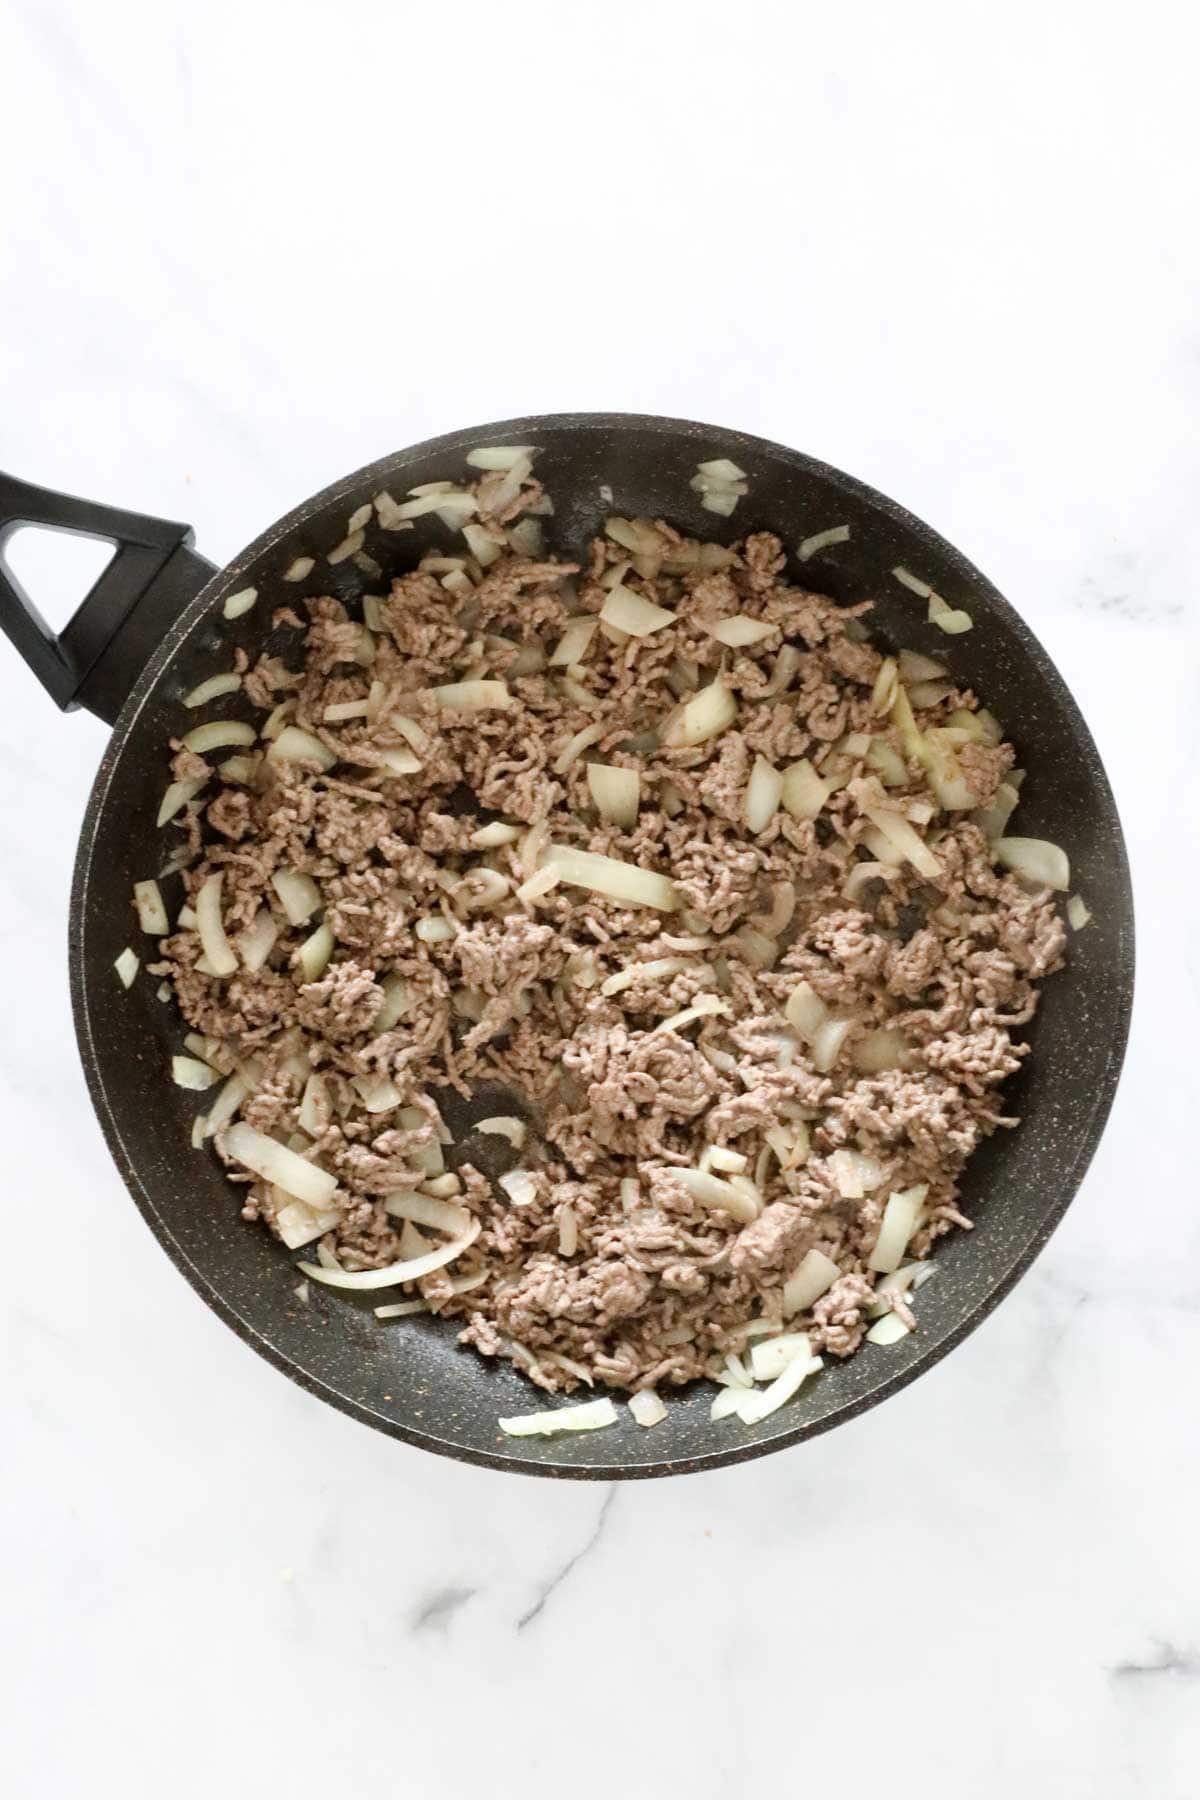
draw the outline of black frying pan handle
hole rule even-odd
[[[82,704],[111,725],[160,637],[213,573],[213,566],[194,552],[191,527],[114,509],[29,484],[0,472],[0,626],[57,704],[65,710]],[[6,563],[5,546],[15,529],[28,524],[93,537],[116,545],[116,553],[61,633],[54,635]]]

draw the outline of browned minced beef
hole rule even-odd
[[[469,1251],[413,1288],[484,1354],[510,1357],[550,1391],[590,1381],[633,1389],[716,1373],[756,1319],[783,1320],[783,1283],[811,1247],[832,1256],[842,1275],[799,1325],[817,1350],[844,1357],[860,1343],[875,1277],[866,1267],[889,1193],[924,1182],[928,1195],[909,1253],[922,1258],[957,1223],[960,1173],[979,1139],[1004,1123],[997,1089],[1026,1051],[1014,1033],[1032,1018],[1040,979],[1060,965],[1064,935],[1049,893],[998,872],[972,809],[944,810],[893,721],[881,661],[852,609],[791,585],[778,539],[758,532],[729,549],[685,539],[662,522],[636,521],[637,554],[605,535],[583,567],[527,554],[537,541],[511,521],[541,499],[536,481],[488,513],[502,480],[488,474],[472,492],[500,554],[489,566],[430,557],[367,608],[370,631],[332,597],[309,601],[301,655],[263,657],[246,676],[246,695],[322,741],[335,763],[278,763],[260,750],[253,780],[231,785],[217,766],[181,825],[195,854],[184,875],[189,900],[216,870],[231,944],[265,906],[279,931],[265,968],[220,980],[205,972],[195,930],[176,931],[158,967],[220,1068],[238,1067],[256,1086],[242,1114],[338,1177],[320,1257],[351,1271],[382,1266],[423,1249],[423,1234],[388,1214],[388,1195],[424,1184],[444,1133],[430,1093],[502,1083],[532,1126],[516,1161],[534,1175],[535,1199],[521,1206],[461,1154],[450,1190],[482,1227]],[[631,907],[566,884],[532,898],[520,893],[548,844],[588,849],[672,878],[677,910]],[[984,810],[1014,758],[972,695],[955,692],[916,713]],[[676,622],[639,639],[599,627],[572,669],[547,662],[572,614],[598,615],[614,578],[674,613]],[[756,836],[745,825],[746,787],[758,757],[782,769],[806,757],[830,789],[815,821],[780,808]],[[316,879],[335,946],[320,977],[305,981],[298,950],[318,921],[290,927],[270,878],[286,867]],[[752,1220],[700,1204],[675,1175],[719,1147],[744,1156]],[[719,736],[689,748],[664,747],[663,720],[717,676],[736,698],[736,718]],[[786,1026],[783,1007],[802,979],[851,1030],[828,1069]],[[632,831],[601,822],[587,780],[589,761],[638,769],[641,805]],[[883,808],[910,819],[937,861],[925,877],[894,857],[866,814]],[[476,677],[507,683],[508,707],[471,712],[438,704],[431,688]],[[234,1168],[245,1215],[272,1224],[286,1197]],[[844,1198],[831,1157],[849,1148],[874,1160],[865,1196]],[[751,649],[724,649],[710,627],[738,612],[772,627]],[[396,1104],[369,1113],[356,1082],[388,1077]],[[404,981],[402,1016],[381,1031],[385,977]],[[497,818],[516,828],[511,843],[480,849],[473,833]],[[723,1008],[676,1029],[663,1023],[707,994]],[[329,722],[327,707],[369,702],[369,715]],[[388,758],[416,746],[420,771],[396,774]],[[175,745],[177,775],[210,768]],[[578,732],[600,729],[569,763],[563,751]]]

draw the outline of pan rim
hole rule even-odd
[[[960,551],[900,504],[832,465],[768,439],[722,426],[658,415],[589,412],[532,415],[462,428],[415,443],[343,476],[282,516],[211,577],[168,630],[129,694],[97,770],[82,822],[72,884],[69,931],[69,975],[75,1031],[88,1088],[106,1143],[132,1199],[168,1256],[208,1306],[248,1345],[302,1388],[350,1417],[411,1445],[459,1461],[518,1475],[602,1481],[648,1479],[721,1468],[792,1447],[865,1413],[928,1371],[976,1329],[1020,1280],[1049,1240],[1078,1192],[1106,1126],[1120,1077],[1130,1026],[1135,969],[1134,906],[1127,849],[1111,785],[1086,721],[1054,662],[1016,609]],[[718,438],[723,445],[759,452],[821,480],[887,517],[911,539],[925,544],[986,597],[1023,656],[1038,664],[1076,749],[1088,759],[1111,823],[1109,858],[1120,946],[1113,974],[1116,1028],[1109,1037],[1102,1075],[1094,1086],[1074,1157],[1059,1174],[1059,1194],[1037,1226],[961,1318],[905,1365],[820,1417],[697,1455],[626,1462],[522,1461],[517,1454],[451,1442],[396,1420],[339,1390],[281,1349],[222,1293],[177,1242],[128,1148],[107,1091],[93,1029],[85,956],[85,923],[93,880],[98,826],[121,756],[139,717],[198,619],[241,581],[248,569],[316,512],[430,455],[462,449],[489,438],[522,440],[548,430],[639,430],[675,437]]]

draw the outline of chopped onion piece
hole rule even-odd
[[[287,868],[276,872],[270,879],[290,924],[297,927],[303,925],[323,904],[321,893],[311,876]]]
[[[844,1146],[828,1156],[828,1166],[838,1192],[843,1198],[858,1199],[878,1187],[883,1178],[883,1169],[876,1159]]]
[[[596,722],[581,729],[568,739],[552,764],[553,771],[558,774],[565,773],[585,750],[602,736],[606,728],[602,723]]]
[[[311,733],[296,726],[288,725],[283,728],[273,740],[267,753],[269,760],[276,763],[285,762],[315,762],[323,771],[331,768],[337,760],[336,755],[319,739]]]
[[[630,1412],[638,1425],[645,1428],[651,1428],[667,1418],[667,1408],[657,1393],[652,1388],[634,1393],[627,1403]]]
[[[605,1398],[548,1411],[530,1413],[497,1419],[500,1429],[509,1436],[547,1436],[562,1432],[584,1431],[603,1428],[617,1423],[618,1415],[611,1399]]]
[[[914,575],[906,568],[901,565],[896,565],[892,570],[893,577],[902,585],[922,599],[928,599],[933,591],[927,583]]]
[[[814,1068],[821,1073],[827,1073],[834,1067],[845,1040],[855,1025],[855,1020],[833,1018],[825,1021],[813,1035],[810,1051]]]
[[[372,1308],[375,1317],[380,1320],[427,1313],[431,1310],[429,1303],[422,1299],[413,1299],[405,1301]]]
[[[794,1358],[765,1390],[746,1396],[737,1410],[743,1423],[755,1424],[774,1413],[793,1397],[805,1380],[825,1366],[820,1355],[806,1361],[801,1357]]]
[[[299,947],[296,953],[299,970],[305,983],[312,983],[320,980],[330,960],[334,947],[334,934],[328,923],[322,923]]]
[[[751,1373],[756,1381],[771,1381],[781,1374],[785,1368],[799,1356],[807,1362],[811,1360],[813,1354],[809,1337],[803,1332],[782,1334],[768,1339],[755,1342],[750,1351]]]
[[[720,483],[736,483],[747,479],[747,473],[730,460],[725,458],[718,458],[699,463],[697,467],[697,472]]]
[[[435,488],[434,492],[426,492],[395,506],[391,515],[398,522],[408,521],[436,512],[442,520],[457,529],[479,510],[475,499],[463,490],[444,487],[439,484],[426,484]]]
[[[448,493],[461,491],[452,480],[440,479],[411,487],[405,492],[412,497],[419,497],[431,495],[443,495]]]
[[[828,547],[848,541],[851,535],[850,525],[843,525],[832,527],[805,538],[798,547],[797,554],[801,561],[807,561],[816,553]]]
[[[734,614],[704,628],[710,636],[727,647],[736,648],[747,647],[764,640],[778,631],[781,627],[745,614]]]
[[[261,735],[264,740],[270,741],[277,737],[296,709],[296,700],[294,696],[282,701],[274,707],[262,727]]]
[[[924,877],[936,880],[942,873],[942,865],[908,821],[888,808],[864,808],[865,815],[893,848]]]
[[[587,767],[587,779],[592,798],[603,820],[628,831],[632,831],[637,822],[640,794],[640,776],[637,770],[619,766],[588,762]]]
[[[718,1144],[709,1147],[709,1155],[711,1167],[724,1173],[743,1174],[748,1166],[748,1157]]]
[[[785,1005],[784,1014],[787,1021],[803,1041],[810,1042],[827,1020],[828,1008],[808,982],[801,980],[793,990]]]
[[[177,1055],[172,1057],[172,1078],[175,1084],[183,1088],[195,1091],[205,1091],[220,1079],[219,1074],[205,1062],[195,1058]]]
[[[429,690],[430,696],[437,705],[454,710],[470,711],[505,710],[512,706],[512,697],[505,681],[498,679],[467,679],[462,681],[440,685]]]
[[[203,705],[208,701],[238,690],[242,684],[241,676],[233,672],[214,674],[190,691],[183,699],[183,705],[190,709]]]
[[[728,1015],[730,1010],[726,1002],[713,995],[701,994],[692,1005],[660,1021],[653,1029],[657,1031],[672,1030],[678,1032],[685,1026],[701,1018],[719,1015]]]
[[[208,776],[172,782],[165,790],[155,823],[160,828],[170,821],[179,811],[199,793],[206,783]]]
[[[385,998],[375,1021],[374,1034],[378,1035],[393,1028],[408,1008],[409,998],[407,985],[403,977],[397,974],[388,974],[380,983]]]
[[[572,1206],[568,1204],[561,1207],[558,1214],[558,1248],[560,1256],[567,1258],[574,1256],[578,1247],[578,1224],[576,1215]]]
[[[735,487],[714,486],[705,488],[701,493],[701,504],[705,509],[724,517],[730,516],[736,507],[740,491]]]
[[[257,735],[255,729],[247,723],[235,720],[215,720],[200,725],[185,733],[181,740],[184,747],[195,754],[203,754],[228,746],[245,746],[253,743]]]
[[[760,1208],[755,1200],[728,1181],[698,1169],[671,1167],[670,1172],[702,1206],[712,1209],[723,1209],[741,1223],[750,1223],[759,1216]]]
[[[867,1263],[869,1269],[887,1274],[894,1273],[900,1266],[909,1240],[916,1228],[928,1190],[928,1184],[921,1183],[909,1188],[893,1192],[889,1197],[884,1210],[875,1244]]]
[[[1071,895],[1066,904],[1066,912],[1068,920],[1073,930],[1080,931],[1090,922],[1092,915],[1080,895]]]
[[[682,957],[670,957],[650,960],[630,965],[605,979],[600,988],[601,996],[610,997],[632,986],[639,981],[659,980],[684,971],[694,966],[692,962]]]
[[[1069,860],[1065,852],[1058,846],[1046,840],[1022,837],[1000,837],[992,845],[993,855],[1001,864],[1028,880],[1065,892],[1070,886]]]
[[[321,1075],[314,1071],[306,1079],[298,1112],[299,1127],[312,1138],[319,1136],[329,1122],[330,1106],[328,1091]]]
[[[543,897],[559,885],[562,879],[561,873],[557,868],[541,867],[516,888],[515,897],[523,903],[530,903]]]
[[[551,844],[543,852],[543,863],[557,870],[563,883],[597,892],[630,905],[643,905],[667,912],[676,910],[680,902],[673,883],[663,875],[608,856]]]
[[[257,597],[257,588],[249,587],[227,597],[223,605],[223,615],[228,620],[233,620],[247,613],[255,604]]]
[[[731,691],[720,680],[714,680],[691,697],[668,717],[662,728],[662,742],[666,748],[690,747],[714,738],[731,725],[737,714],[737,702]]]
[[[401,748],[389,748],[377,752],[380,768],[395,776],[403,776],[417,772],[422,766],[420,759],[410,750]]]
[[[878,1073],[891,1069],[901,1067],[908,1048],[906,1039],[899,1031],[886,1027],[873,1030],[855,1044],[852,1053],[852,1060],[856,1068],[862,1073]]]
[[[910,1333],[911,1327],[906,1324],[896,1312],[888,1312],[869,1328],[865,1335],[867,1342],[878,1345],[886,1346],[894,1343]]]
[[[349,534],[327,553],[326,560],[331,564],[338,564],[362,550],[365,535],[361,529],[356,529]]]
[[[168,935],[170,928],[168,917],[157,882],[152,879],[133,883],[133,897],[140,927],[148,935],[161,936]]]
[[[475,1121],[470,1128],[474,1131],[488,1135],[497,1135],[505,1137],[516,1149],[521,1149],[526,1141],[527,1129],[525,1121],[513,1115],[498,1115]]]
[[[949,674],[944,664],[921,654],[907,650],[900,650],[898,657],[899,676],[902,682],[909,686],[924,681],[943,677]]]
[[[462,533],[469,549],[481,568],[485,569],[501,555],[503,547],[487,528],[469,520],[462,527]]]
[[[537,1184],[532,1174],[526,1170],[516,1169],[501,1175],[498,1179],[498,1185],[513,1205],[520,1206],[531,1204],[537,1198]]]
[[[427,943],[435,943],[448,941],[456,936],[455,927],[442,914],[424,915],[417,921],[414,928],[415,936],[421,941]]]
[[[597,628],[597,617],[593,615],[580,615],[568,620],[562,636],[549,657],[549,667],[570,666],[578,664],[586,653]]]
[[[757,755],[747,785],[744,813],[747,828],[752,835],[757,835],[766,829],[778,808],[782,794],[784,777],[774,766],[761,755]]]
[[[746,1389],[731,1385],[723,1386],[713,1400],[710,1409],[710,1419],[716,1421],[737,1413],[740,1401]]]
[[[226,977],[234,974],[239,966],[237,957],[229,944],[224,928],[221,910],[223,871],[217,871],[206,879],[196,895],[195,904],[198,932],[203,951],[215,976]]]
[[[442,1232],[451,1237],[460,1237],[469,1230],[473,1221],[470,1213],[463,1206],[413,1190],[397,1190],[384,1197],[384,1208],[388,1215]]]
[[[802,759],[783,772],[780,798],[785,810],[794,817],[803,820],[811,820],[819,814],[832,791],[828,783],[819,776],[809,759]]]
[[[675,622],[676,614],[656,605],[634,590],[619,584],[610,589],[599,615],[600,619],[633,637],[643,638]]]
[[[481,1228],[478,1220],[472,1220],[471,1226],[463,1236],[415,1258],[400,1261],[382,1268],[351,1272],[301,1262],[298,1266],[305,1275],[331,1286],[349,1289],[366,1290],[403,1284],[423,1277],[446,1265],[465,1252],[478,1236]]]
[[[323,722],[334,723],[350,719],[370,716],[370,702],[366,699],[361,699],[335,703],[325,707],[322,714]]]
[[[243,1070],[238,1069],[226,1080],[208,1114],[204,1136],[209,1137],[215,1135],[234,1114],[253,1090],[253,1085]]]
[[[949,635],[959,635],[973,628],[973,617],[964,610],[951,608],[938,594],[931,592],[928,598],[928,621]]]
[[[223,782],[250,785],[256,778],[261,759],[257,753],[250,755],[237,755],[227,758],[220,766],[220,776]]]
[[[229,1156],[261,1178],[279,1187],[291,1197],[317,1208],[327,1205],[337,1187],[336,1177],[245,1123],[241,1121],[231,1126],[225,1135],[224,1146]]]
[[[310,574],[315,565],[314,558],[307,556],[301,556],[292,561],[282,578],[286,582],[295,583],[303,580]]]
[[[491,849],[515,842],[521,835],[519,827],[495,820],[481,827],[471,834],[470,843],[473,848],[482,849]]]
[[[140,967],[140,959],[132,949],[128,947],[115,959],[114,966],[124,987],[128,990],[137,974]]]
[[[312,1207],[300,1200],[291,1200],[277,1210],[274,1217],[274,1225],[286,1247],[293,1250],[301,1248],[335,1228],[340,1221],[340,1214],[337,1208],[320,1209]]]
[[[794,1272],[785,1282],[783,1292],[783,1315],[787,1317],[806,1311],[835,1283],[841,1272],[837,1264],[819,1249],[813,1248],[808,1251]]]

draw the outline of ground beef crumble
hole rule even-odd
[[[915,714],[919,730],[937,729],[979,811],[942,809],[876,692],[883,659],[848,608],[792,585],[779,539],[757,532],[729,550],[688,540],[662,522],[638,521],[643,551],[600,536],[581,565],[530,555],[511,522],[544,502],[532,478],[514,500],[493,471],[471,491],[500,554],[488,565],[429,556],[361,617],[332,596],[297,602],[276,618],[271,650],[246,671],[242,699],[317,738],[335,761],[278,762],[261,742],[228,771],[174,743],[173,775],[206,784],[179,819],[186,903],[216,871],[231,945],[265,907],[278,931],[265,965],[222,981],[208,972],[193,918],[164,940],[158,965],[214,1066],[250,1084],[241,1116],[329,1170],[339,1182],[315,1254],[350,1271],[385,1266],[436,1240],[388,1212],[388,1196],[433,1181],[481,1226],[464,1255],[411,1288],[483,1355],[511,1357],[542,1388],[669,1386],[718,1372],[755,1321],[784,1322],[783,1285],[809,1249],[822,1249],[841,1273],[807,1313],[792,1320],[819,1352],[846,1357],[862,1342],[876,1279],[867,1266],[888,1192],[924,1182],[928,1194],[908,1253],[919,1258],[959,1223],[959,1176],[979,1140],[1004,1123],[997,1087],[1020,1066],[1041,980],[1060,966],[1065,936],[1051,896],[995,869],[982,825],[1014,755],[962,691]],[[673,913],[629,906],[576,886],[522,893],[550,841],[669,875],[679,904]],[[673,612],[675,625],[640,639],[598,629],[568,671],[548,660],[571,614],[598,614],[615,579]],[[817,820],[780,810],[755,837],[745,825],[746,786],[759,757],[784,768],[806,758],[829,789]],[[659,728],[698,686],[717,677],[731,690],[737,717],[721,735],[672,749]],[[741,1154],[757,1217],[741,1218],[697,1200],[676,1171],[706,1166],[713,1150]],[[802,979],[850,1028],[831,1064],[785,1024],[784,1005]],[[589,760],[638,769],[641,802],[632,828],[603,822],[592,803]],[[884,806],[917,823],[939,869],[921,876],[890,853],[866,813]],[[292,927],[271,878],[287,868],[314,878],[325,910]],[[272,1228],[288,1197],[229,1163],[243,1215]],[[430,690],[474,679],[508,682],[507,708],[461,711]],[[736,612],[773,628],[750,648],[726,650],[708,628]],[[834,1157],[850,1148],[879,1172],[860,1199],[841,1194]],[[524,1147],[471,1133],[469,1120],[506,1110],[528,1123]],[[311,979],[299,950],[323,919],[334,940],[328,963]],[[498,1180],[506,1165],[533,1172],[534,1200],[516,1206]],[[721,1008],[676,1029],[663,1022],[714,994]],[[439,1108],[468,1120],[449,1145]],[[565,747],[587,726],[593,741],[571,761]],[[480,845],[480,828],[499,822],[505,842]]]

